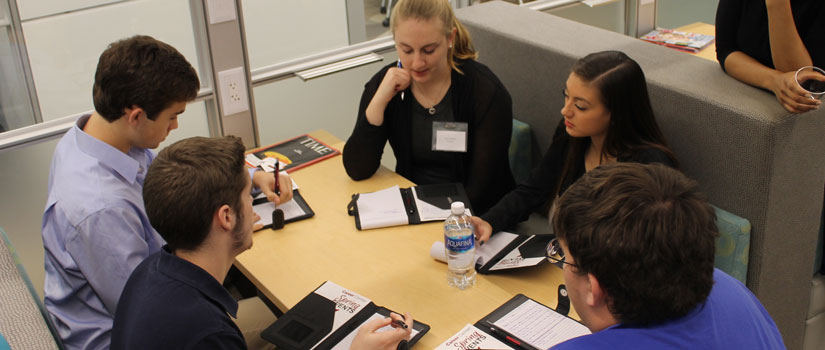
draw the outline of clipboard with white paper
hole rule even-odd
[[[518,294],[501,306],[477,322],[474,326],[482,330],[515,348],[528,350],[539,349],[546,349],[570,339],[592,333],[587,327],[572,318],[565,316],[546,306],[522,294]],[[516,345],[506,337],[514,338],[522,345]]]
[[[467,195],[461,183],[446,183],[442,184],[421,185],[408,188],[401,188],[397,185],[375,192],[354,194],[347,208],[349,215],[354,216],[356,228],[360,230],[411,224],[418,224],[425,222],[445,220],[450,214],[450,205],[456,201],[464,202],[469,215],[472,211]]]
[[[293,197],[290,201],[277,205],[269,201],[263,193],[259,193],[253,200],[253,211],[261,218],[255,223],[264,225],[261,229],[266,228],[270,228],[272,224],[272,212],[276,209],[281,209],[284,214],[284,224],[289,223],[309,218],[314,216],[314,212],[300,193],[297,185],[293,180],[292,185]]]
[[[343,348],[348,348],[360,327],[371,319],[379,317],[389,317],[390,310],[381,306],[377,306],[369,299],[330,281],[327,281],[305,297],[261,333],[262,338],[274,344],[280,349],[290,350],[317,349],[329,350]],[[430,326],[414,320],[411,337],[407,344],[413,345],[425,334],[429,331]]]
[[[551,235],[523,235],[502,231],[496,233],[483,245],[477,245],[475,250],[476,258],[475,268],[478,273],[485,274],[498,271],[539,265],[545,261],[545,246],[555,237]],[[446,263],[446,256],[443,241],[436,241],[431,248],[430,255],[435,259]]]

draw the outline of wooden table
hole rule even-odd
[[[394,185],[411,186],[411,182],[382,166],[370,179],[357,182],[350,179],[344,171],[341,156],[336,156],[291,173],[303,196],[316,213],[315,217],[290,224],[280,231],[264,230],[254,233],[254,247],[237,257],[236,265],[279,309],[288,310],[327,279],[369,298],[377,304],[399,312],[410,312],[414,318],[430,325],[431,329],[415,347],[422,349],[432,349],[469,323],[474,323],[518,293],[522,293],[550,307],[556,307],[558,285],[563,281],[562,270],[550,264],[510,271],[496,275],[477,275],[476,285],[464,291],[448,286],[446,280],[447,265],[429,257],[429,248],[433,242],[444,240],[441,222],[359,231],[355,227],[353,218],[347,215],[346,207],[353,193],[377,191]],[[325,131],[317,131],[310,134],[340,150],[344,143]]]
[[[689,32],[708,35],[715,35],[715,27],[714,25],[701,22],[697,22],[674,29],[678,31]],[[703,58],[716,62],[717,60],[716,56],[715,41],[693,55]]]

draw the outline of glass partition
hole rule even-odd
[[[657,24],[659,27],[672,29],[697,22],[701,22],[709,24],[714,24],[716,11],[719,0],[694,0],[690,1],[678,0],[657,0]]]
[[[308,0],[243,0],[242,5],[244,22],[250,65],[252,69],[271,64],[349,45],[346,5],[346,1]]]
[[[98,56],[111,42],[137,34],[150,35],[177,48],[197,70],[199,66],[189,5],[188,1],[144,0],[138,1],[110,2],[93,7],[84,7],[57,14],[23,20],[22,24],[39,101],[39,107],[45,121],[93,109],[91,94]],[[85,1],[74,1],[79,5]],[[38,13],[49,13],[44,10]]]
[[[625,33],[626,27],[626,10],[629,0],[619,0],[592,7],[580,3],[576,3],[555,8],[545,11],[557,16],[593,26],[620,33]]]
[[[38,121],[39,117],[33,105],[36,100],[32,95],[34,91],[30,87],[27,78],[25,60],[25,52],[21,44],[22,36],[15,22],[17,22],[13,15],[14,3],[7,0],[0,0],[0,78],[0,126],[0,132],[14,129],[34,124]]]

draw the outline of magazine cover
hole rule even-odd
[[[310,136],[305,134],[289,140],[249,151],[246,157],[246,163],[251,167],[257,167],[268,158],[278,159],[280,165],[280,169],[289,172],[306,166],[341,153],[339,151]]]
[[[673,30],[659,28],[659,29],[654,30],[643,36],[640,39],[657,44],[666,46],[689,52],[697,52],[711,43],[716,39],[713,35],[709,35],[686,32],[682,32]]]

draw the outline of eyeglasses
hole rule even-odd
[[[551,262],[557,265],[562,268],[564,263],[573,267],[577,267],[576,264],[569,263],[565,261],[565,256],[560,244],[557,238],[554,238],[547,244],[546,249],[546,258]]]

